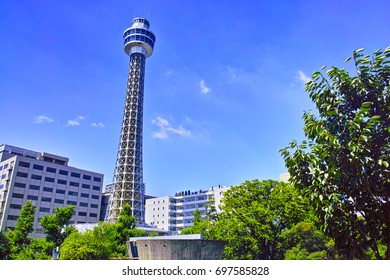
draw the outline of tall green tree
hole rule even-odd
[[[11,259],[17,258],[17,255],[24,249],[30,245],[32,239],[28,235],[33,231],[34,219],[35,208],[32,201],[28,200],[22,208],[19,216],[15,225],[14,229],[8,230],[7,234],[7,238],[9,242],[11,250]]]
[[[131,206],[128,204],[124,204],[120,212],[117,223],[115,224],[117,233],[117,240],[119,244],[118,251],[122,252],[122,255],[125,256],[128,254],[126,244],[130,237],[134,237],[141,236],[145,235],[145,231],[137,228],[136,227],[135,217],[131,213]]]
[[[20,211],[20,215],[18,219],[14,229],[7,232],[5,236],[8,241],[9,247],[9,255],[4,258],[8,259],[25,260],[51,259],[51,251],[53,247],[53,243],[40,239],[29,237],[29,234],[33,232],[35,208],[32,201],[27,201]]]
[[[198,208],[197,207],[193,214],[194,218],[194,222],[193,225],[183,229],[181,232],[181,234],[200,234],[207,235],[207,231],[210,223],[208,219],[203,220],[200,212]],[[204,237],[207,239],[207,236]]]
[[[212,231],[214,235],[213,238],[226,241],[224,256],[225,259],[283,259],[284,257],[282,233],[297,223],[305,219],[308,212],[308,205],[306,200],[299,196],[297,190],[288,184],[271,180],[262,181],[256,180],[251,181],[246,181],[239,186],[233,187],[224,193],[221,207],[222,211]]]
[[[75,231],[75,228],[73,226],[69,226],[69,222],[73,215],[75,211],[73,206],[62,207],[56,208],[53,215],[47,215],[42,218],[40,223],[46,236],[46,241],[51,242],[56,246],[60,246],[64,240],[71,232]]]
[[[316,208],[317,213],[326,233],[334,238],[336,247],[345,259],[359,259],[366,258],[367,249],[372,250],[377,259],[385,258],[390,259],[390,120],[390,100],[389,95],[390,73],[390,48],[378,50],[372,56],[363,54],[363,49],[356,50],[347,61],[353,61],[356,69],[356,75],[351,75],[345,70],[332,66],[325,74],[321,71],[314,72],[310,81],[306,83],[305,89],[316,106],[319,113],[305,112],[303,116],[306,140],[299,144],[294,140],[285,148],[281,150],[293,184],[304,192]],[[381,255],[379,248],[382,243],[387,244],[386,256]]]

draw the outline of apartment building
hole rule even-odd
[[[211,197],[213,197],[216,209],[220,212],[219,207],[224,192],[231,188],[227,186],[218,186],[206,190],[192,191],[188,190],[179,192],[173,196],[155,197],[157,198],[146,199],[145,208],[145,220],[147,224],[173,233],[178,232],[187,227],[193,225],[194,221],[194,212],[197,208],[200,212],[202,217],[205,218],[207,209],[205,204],[209,203]]]

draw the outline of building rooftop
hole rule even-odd
[[[39,152],[21,148],[5,144],[1,145],[0,146],[0,153],[8,153],[25,157],[44,161],[67,166],[69,161],[69,158],[45,152]]]

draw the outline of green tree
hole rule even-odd
[[[32,239],[28,235],[33,231],[34,219],[35,208],[32,201],[27,201],[21,210],[14,229],[13,230],[9,229],[6,235],[10,245],[11,253],[10,255],[11,259],[15,259],[20,252],[30,245]]]
[[[201,214],[198,208],[197,207],[193,214],[194,218],[194,222],[193,225],[183,229],[181,232],[181,234],[202,234],[204,235],[208,232],[207,231],[209,225],[209,221],[207,219],[205,220],[202,219]],[[206,238],[207,240],[207,237],[205,236]]]
[[[30,243],[29,245],[22,248],[18,251],[18,253],[13,255],[13,259],[18,260],[47,260],[51,259],[51,255],[53,246],[53,243],[52,243],[40,238],[32,238],[30,239]]]
[[[214,196],[209,196],[208,199],[207,203],[205,204],[206,212],[206,219],[210,221],[212,224],[218,220],[218,212],[216,208],[215,200]]]
[[[117,239],[119,246],[117,250],[121,252],[123,256],[127,256],[127,250],[126,243],[129,239],[131,237],[141,236],[145,235],[145,231],[143,230],[137,229],[136,226],[135,218],[131,213],[131,206],[128,204],[124,204],[122,209],[120,212],[117,223],[116,222]]]
[[[271,180],[262,181],[254,180],[252,181],[246,181],[239,186],[233,187],[224,193],[221,207],[222,211],[217,221],[213,230],[213,238],[226,241],[224,256],[225,259],[284,259],[284,253],[282,244],[283,240],[282,233],[304,219],[307,215],[308,209],[307,201],[299,196],[295,188],[288,184]]]
[[[2,232],[0,232],[0,260],[4,260],[9,259],[11,251],[10,245],[6,235]]]
[[[123,207],[119,215],[117,223],[113,224],[101,222],[91,230],[87,230],[83,233],[75,231],[65,238],[60,249],[60,259],[69,260],[91,260],[119,258],[126,258],[128,255],[126,244],[130,237],[141,236],[145,235],[145,231],[136,228],[135,219],[131,214],[131,210],[130,206],[126,204]]]
[[[64,240],[71,232],[75,231],[75,228],[73,226],[69,226],[69,222],[73,215],[75,211],[73,206],[68,206],[61,208],[56,208],[53,215],[47,215],[42,218],[40,223],[46,236],[46,241],[51,242],[56,246],[60,246]]]
[[[334,241],[324,235],[324,233],[316,228],[313,222],[303,221],[305,222],[300,222],[284,232],[283,233],[285,240],[286,251],[285,255],[285,259],[294,260],[300,259],[305,260],[336,259],[334,251]]]
[[[76,231],[72,232],[64,241],[60,249],[60,260],[104,260],[116,257],[123,252],[117,253],[120,244],[118,242],[117,233],[115,224],[101,222],[91,230],[87,230],[83,233]]]
[[[320,221],[324,226],[325,233],[334,238],[336,248],[345,259],[365,259],[368,249],[372,250],[377,259],[384,258],[379,249],[381,243],[387,244],[386,258],[390,260],[390,171],[389,167],[390,157],[390,101],[389,94],[390,72],[390,47],[384,51],[378,50],[371,56],[362,54],[363,48],[353,52],[353,56],[346,61],[353,60],[357,72],[356,76],[351,76],[346,70],[333,67],[324,74],[320,71],[314,72],[311,80],[306,83],[306,90],[318,110],[318,115],[308,111],[303,114],[305,136],[308,138],[300,144],[294,141],[281,151],[291,177],[291,182],[308,196],[315,207]]]

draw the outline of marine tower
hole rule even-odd
[[[149,29],[150,24],[147,19],[138,17],[133,19],[131,27],[125,30],[123,35],[124,43],[124,50],[130,57],[126,95],[121,131],[116,162],[110,196],[107,209],[105,221],[115,223],[124,204],[129,204],[138,225],[144,224],[145,220],[144,200],[145,190],[143,179],[142,143],[143,129],[143,110],[144,88],[145,66],[145,60],[152,55],[155,40],[155,36]]]

